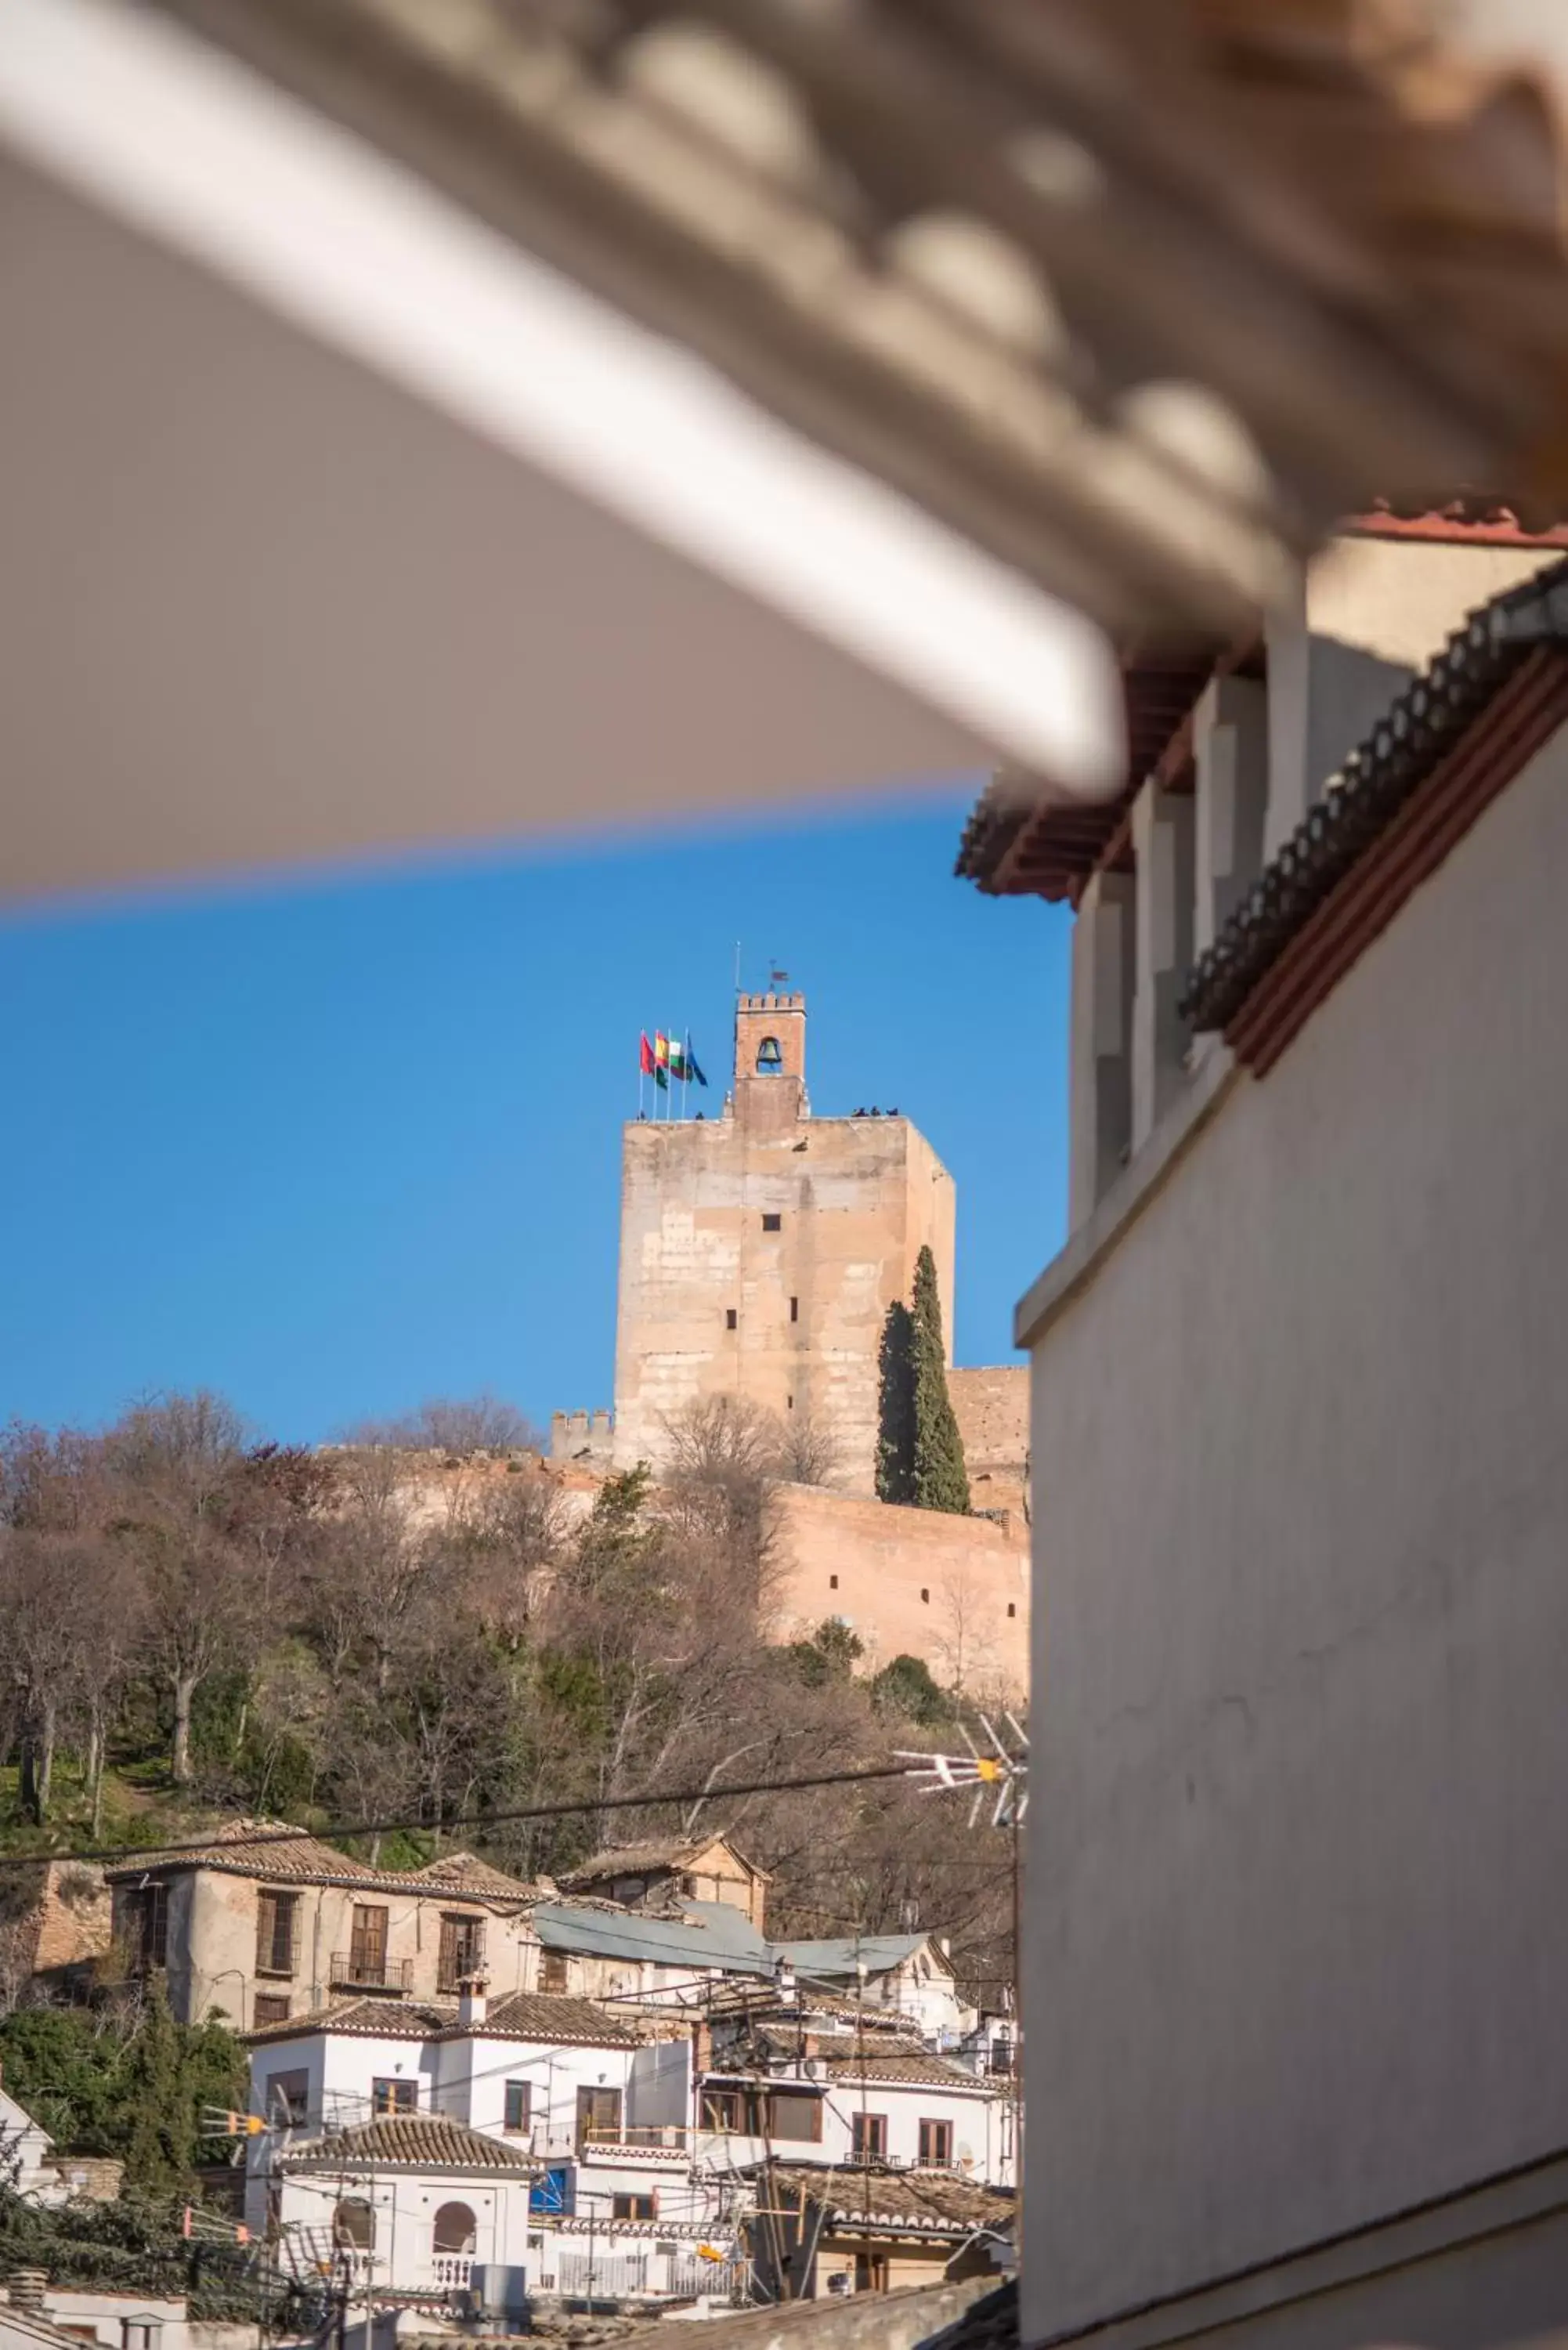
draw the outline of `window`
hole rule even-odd
[[[281,1995],[256,1993],[253,2002],[253,2026],[256,2029],[287,2021],[291,2011],[291,2000],[287,1994]]]
[[[783,1060],[779,1041],[774,1035],[763,1037],[758,1049],[755,1066],[757,1075],[771,1076],[782,1073]]]
[[[348,1978],[351,1982],[379,1988],[386,1983],[389,1911],[384,1905],[354,1905],[351,1914]]]
[[[255,1970],[259,1975],[291,1976],[295,1971],[296,1926],[298,1899],[296,1895],[264,1889],[258,1894]]]
[[[948,2167],[951,2164],[952,2127],[950,2121],[922,2119],[918,2124],[918,2161],[922,2167]]]
[[[710,2089],[704,2093],[702,2103],[703,2127],[711,2131],[725,2134],[745,2134],[745,2100],[740,2089]]]
[[[471,2208],[462,2201],[452,2201],[439,2207],[434,2216],[432,2233],[432,2251],[437,2253],[472,2255],[476,2246],[476,2220]]]
[[[373,2081],[372,2104],[374,2116],[379,2116],[413,2112],[418,2109],[418,2085],[416,2081],[389,2077],[378,2077]]]
[[[857,2112],[852,2115],[852,2152],[856,2157],[865,2158],[884,2158],[887,2153],[888,2118],[884,2114]]]
[[[919,1596],[922,1604],[929,1604],[929,1591],[928,1587],[921,1587]]]
[[[764,1232],[779,1232],[782,1229],[782,1214],[778,1212],[763,1212],[762,1216],[762,1228]]]
[[[540,1991],[549,1993],[565,1993],[567,1989],[567,1962],[566,1955],[557,1951],[545,1950],[542,1954],[539,1981]]]
[[[161,2320],[126,2317],[121,2320],[121,2350],[160,2350],[163,2324]]]
[[[617,2193],[612,2196],[612,2219],[616,2220],[651,2221],[657,2219],[657,2194],[649,2193]]]
[[[588,2142],[618,2141],[621,2135],[621,2093],[618,2088],[578,2088],[576,2098],[576,2137],[579,2148]]]
[[[829,1579],[829,1588],[836,1591],[839,1586],[839,1579],[837,1574],[831,1574]]]
[[[168,1921],[168,1886],[161,1882],[136,1887],[119,1898],[116,1934],[130,1967],[140,1972],[167,1965]]]
[[[338,2248],[369,2251],[373,2248],[375,2238],[374,2212],[369,2200],[360,2197],[348,2197],[338,2200],[335,2207],[333,2218],[333,2236]]]
[[[525,2081],[509,2080],[504,2084],[504,2129],[511,2134],[526,2134],[531,2129],[531,2084]]]
[[[798,1296],[792,1295],[790,1301],[790,1314],[789,1317],[792,1324],[797,1324],[799,1319],[799,1303]]]
[[[264,2085],[264,2116],[269,2122],[281,2123],[289,2127],[302,2126],[306,2121],[308,2114],[309,2074],[304,2068],[274,2073]]]
[[[796,2142],[819,2142],[822,2137],[822,2101],[815,2094],[779,2089],[771,2093],[765,2099],[766,2134],[774,2138]]]
[[[1008,1602],[1006,1610],[1007,1617],[1013,1618],[1016,1615],[1016,1605],[1012,1602]]]
[[[738,1319],[736,1308],[728,1308],[726,1312],[726,1328],[731,1331],[736,1330],[738,1326]]]
[[[437,1991],[449,1993],[456,1991],[461,1981],[480,1972],[483,1963],[483,1919],[461,1913],[441,1916]]]

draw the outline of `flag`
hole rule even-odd
[[[688,1036],[684,1050],[685,1071],[689,1080],[696,1082],[706,1088],[709,1083],[696,1059]]]
[[[669,1080],[667,1072],[669,1055],[669,1044],[665,1034],[656,1031],[654,1045],[654,1076],[657,1088],[668,1091]]]
[[[670,1070],[671,1076],[685,1082],[690,1077],[682,1043],[673,1036],[670,1041]]]
[[[639,1074],[650,1075],[655,1073],[655,1061],[653,1049],[646,1034],[642,1032],[639,1038]]]

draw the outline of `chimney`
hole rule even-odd
[[[40,2268],[21,2268],[12,2272],[7,2283],[7,2297],[11,2306],[42,2314],[48,2272]]]
[[[794,2007],[796,1997],[796,1979],[794,1968],[786,1956],[781,1954],[775,1964],[774,1977],[775,1991],[781,2006]]]
[[[487,2012],[487,1978],[481,1972],[460,1979],[458,1986],[458,2022],[460,2028],[476,2027],[485,2022]]]

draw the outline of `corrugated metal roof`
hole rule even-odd
[[[617,1912],[604,1906],[543,1903],[532,1912],[532,1922],[544,1947],[571,1954],[680,1968],[723,1970],[771,1975],[774,1960],[768,1945],[739,1913],[723,1905],[691,1904],[688,1908],[706,1913],[702,1925],[688,1925],[628,1912]]]
[[[877,1935],[851,1939],[784,1942],[774,1945],[775,1953],[787,1959],[801,1973],[814,1976],[855,1978],[858,1964],[864,1962],[868,1974],[880,1974],[898,1967],[930,1944],[930,1935],[922,1932],[896,1935]],[[947,1963],[932,1947],[929,1955],[945,1968]]]

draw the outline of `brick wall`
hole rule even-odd
[[[885,1504],[821,1488],[790,1485],[776,1488],[769,1503],[776,1578],[771,1607],[773,1635],[782,1640],[807,1636],[831,1617],[845,1617],[866,1646],[863,1671],[875,1671],[902,1652],[922,1658],[943,1684],[959,1681],[977,1692],[1019,1694],[1027,1685],[1029,1571],[1028,1530],[1016,1513],[1004,1524]]]

